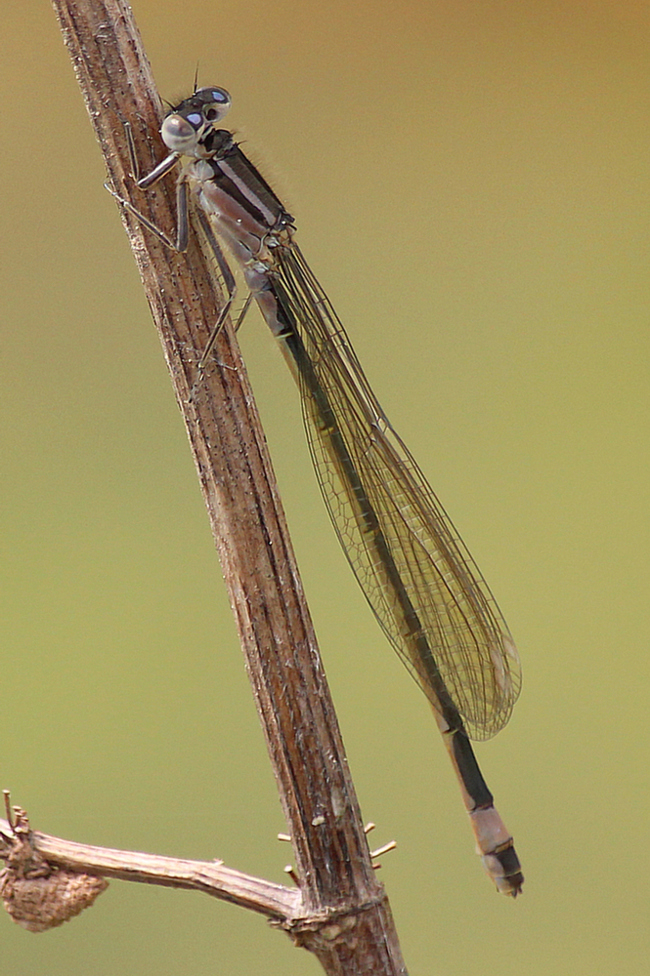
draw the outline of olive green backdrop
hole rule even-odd
[[[336,306],[388,414],[414,451],[492,586],[518,642],[524,665],[524,693],[507,730],[477,751],[499,808],[515,836],[527,879],[523,896],[515,904],[494,894],[475,855],[456,785],[425,701],[380,634],[338,550],[311,471],[295,388],[264,324],[252,313],[240,335],[270,442],[364,815],[378,823],[374,842],[399,841],[382,868],[411,974],[576,975],[647,973],[648,959],[648,349],[648,7],[636,2],[408,2],[135,0],[134,7],[161,90],[170,100],[188,93],[198,61],[200,83],[225,86],[234,97],[230,123],[296,215],[304,251]],[[291,852],[274,839],[284,827],[184,432],[114,202],[102,187],[104,170],[53,14],[46,2],[5,3],[0,74],[2,114],[2,633],[1,786],[10,788],[41,830],[90,843],[210,859],[279,880]],[[55,932],[32,936],[0,916],[0,967],[19,976],[316,974],[317,963],[254,915],[200,895],[114,882],[90,912]]]

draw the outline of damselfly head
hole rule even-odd
[[[221,88],[202,88],[173,108],[163,121],[161,128],[161,136],[166,146],[173,152],[190,155],[200,154],[200,145],[208,133],[215,128],[230,108],[231,100],[229,93]]]

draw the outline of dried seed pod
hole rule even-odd
[[[37,874],[31,877],[21,877],[9,867],[0,872],[0,892],[5,908],[17,924],[32,932],[41,932],[57,926],[79,914],[93,903],[99,894],[107,888],[108,882],[105,878],[53,868],[46,874]]]

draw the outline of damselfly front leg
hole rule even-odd
[[[207,218],[202,210],[198,209],[196,213],[208,248],[217,265],[226,295],[224,304],[199,361],[197,368],[199,372],[190,392],[190,399],[194,398],[196,389],[217,339],[225,324],[237,294],[237,283],[229,264]],[[190,223],[189,214],[188,167],[183,167],[177,177],[176,196],[176,233],[174,239],[125,199],[118,194],[106,183],[106,188],[117,201],[132,214],[165,246],[178,253],[184,253],[188,248]],[[172,152],[148,174],[141,178],[130,124],[126,121],[125,128],[133,178],[140,189],[147,190],[155,185],[179,164],[181,158],[179,152]],[[250,292],[233,328],[238,330],[252,301]]]

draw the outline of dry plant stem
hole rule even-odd
[[[215,362],[199,385],[200,393],[190,402],[189,393],[197,377],[196,365],[217,317],[221,297],[194,234],[187,254],[178,255],[163,246],[129,215],[122,213],[186,425],[241,640],[246,663],[293,845],[300,890],[299,909],[286,920],[295,940],[317,954],[327,973],[402,974],[405,970],[386,897],[374,874],[340,735],[273,478],[266,445],[235,339],[227,327],[216,344]],[[130,120],[137,156],[143,167],[162,158],[159,135],[160,102],[130,8],[121,0],[52,0],[116,192],[173,236],[174,180],[168,180],[146,195],[136,189],[131,177],[123,121]]]
[[[265,915],[278,923],[298,917],[301,909],[301,894],[297,889],[259,879],[226,867],[221,861],[203,862],[99,847],[72,842],[33,830],[28,837],[34,850],[50,864],[70,870],[95,874],[99,876],[201,891]],[[4,847],[2,835],[11,839],[12,829],[8,821],[0,819],[0,855]]]

